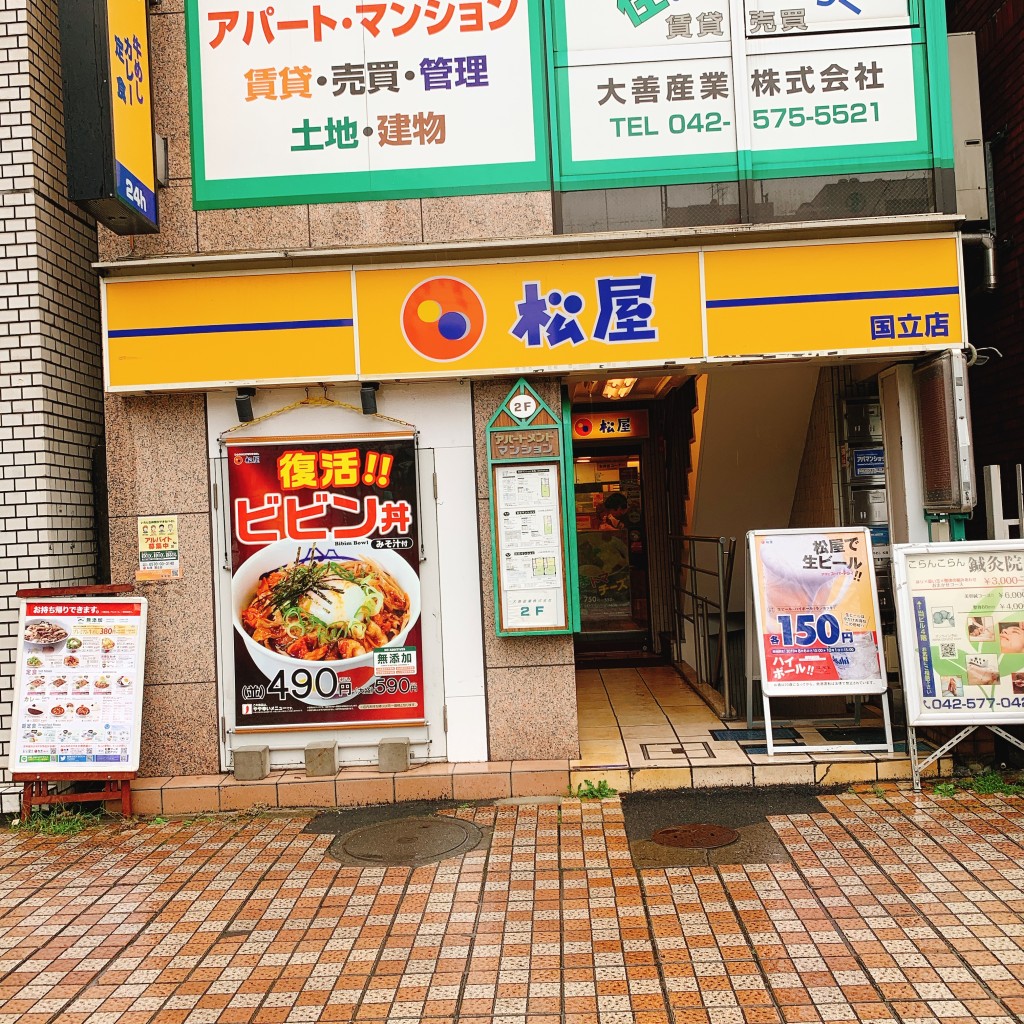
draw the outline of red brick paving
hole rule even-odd
[[[634,870],[617,801],[470,808],[457,812],[494,832],[490,849],[419,869],[342,867],[325,856],[331,837],[302,833],[307,817],[229,817],[95,830],[67,839],[11,834],[0,837],[0,1024],[297,1024],[301,1022],[458,1021],[462,1024],[954,1024],[1018,1024],[1024,1014],[1024,814],[1020,799],[918,796],[891,786],[880,796],[862,792],[822,798],[822,813],[773,820],[794,864]]]

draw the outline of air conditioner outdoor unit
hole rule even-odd
[[[966,362],[962,351],[949,351],[920,365],[914,372],[915,387],[919,413],[926,510],[935,513],[966,513],[972,511],[977,501],[971,445],[970,412]]]

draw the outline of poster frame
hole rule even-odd
[[[885,743],[810,744],[790,745],[780,749],[782,753],[828,753],[858,751],[878,751],[895,752],[889,703],[887,670],[881,632],[881,620],[870,530],[864,527],[820,527],[790,529],[749,531],[746,535],[754,627],[763,703],[767,754],[772,757],[776,752],[774,741],[771,708],[771,697],[825,696],[842,695],[858,696],[878,694],[881,698],[885,737]],[[797,684],[781,690],[769,680],[763,639],[762,598],[758,565],[756,541],[759,537],[778,536],[819,536],[824,533],[858,535],[864,540],[864,557],[871,589],[880,678],[866,686],[863,681],[851,681],[851,686],[831,685],[824,693],[816,683]]]
[[[899,643],[899,650],[908,727],[923,727],[962,726],[1008,726],[1024,724],[1024,708],[1015,714],[1011,713],[1001,716],[972,713],[966,710],[943,713],[928,712],[923,706],[922,683],[916,633],[914,626],[913,594],[908,577],[907,559],[915,555],[929,555],[1014,552],[1024,557],[1024,541],[1006,540],[935,542],[913,544],[896,544],[892,546],[892,568]]]
[[[20,596],[17,622],[18,634],[13,677],[12,710],[9,761],[11,774],[43,778],[67,773],[83,779],[108,777],[114,774],[127,773],[133,775],[139,772],[141,753],[141,736],[144,693],[148,615],[148,600],[144,597],[128,594],[111,596],[66,596],[38,597]],[[134,604],[139,606],[139,635],[136,664],[136,684],[133,688],[132,736],[128,763],[69,762],[56,764],[32,762],[19,765],[17,758],[20,750],[19,723],[22,705],[26,696],[23,674],[24,636],[27,610],[29,603],[56,603],[66,605],[115,605]]]
[[[560,461],[549,460],[536,460],[513,463],[494,463],[490,468],[491,478],[495,596],[495,618],[497,635],[505,637],[528,635],[558,635],[571,632],[571,622],[568,597],[568,579],[565,537],[565,512],[563,470]],[[502,551],[497,529],[500,504],[497,498],[497,475],[502,470],[523,468],[527,466],[537,468],[552,467],[556,478],[555,494],[559,511],[559,523],[561,539],[562,576],[561,595],[563,626],[524,627],[513,629],[505,620],[503,599],[504,589],[500,555]]]
[[[415,470],[415,520],[417,542],[414,547],[416,576],[420,577],[423,549],[420,468],[421,451],[418,432],[412,428],[402,429],[396,428],[363,432],[329,430],[312,434],[307,432],[283,434],[252,435],[229,433],[219,438],[219,445],[224,457],[222,475],[225,498],[223,567],[228,574],[226,589],[227,608],[231,607],[232,585],[236,571],[246,562],[234,567],[232,554],[235,527],[228,457],[232,448],[245,447],[352,443],[358,445],[402,442],[412,445]],[[327,733],[350,730],[407,728],[427,725],[426,700],[427,685],[422,655],[423,626],[420,620],[420,647],[418,655],[419,697],[422,712],[407,718],[358,721],[335,720],[310,722],[306,721],[241,724],[237,709],[240,702],[239,661],[237,656],[225,663],[227,685],[220,698],[224,701],[221,711],[223,735],[230,733],[240,735],[252,734]],[[233,723],[229,728],[227,724],[228,715]],[[234,645],[234,629],[230,640]]]

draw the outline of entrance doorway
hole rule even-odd
[[[574,448],[574,507],[576,523],[581,631],[577,638],[577,648],[580,654],[646,652],[651,648],[647,559],[647,539],[641,483],[642,461],[640,446],[628,445],[596,451],[594,446],[583,443]]]
[[[693,379],[677,374],[608,382],[572,381],[567,387],[572,413],[572,491],[578,588],[576,596],[581,625],[574,639],[578,666],[599,668],[666,662],[672,657],[673,612],[672,535],[683,530],[690,448]]]

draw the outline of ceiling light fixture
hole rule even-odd
[[[636,383],[637,378],[625,378],[623,379],[614,379],[606,381],[604,387],[602,394],[604,398],[612,400],[620,400],[627,397]]]

